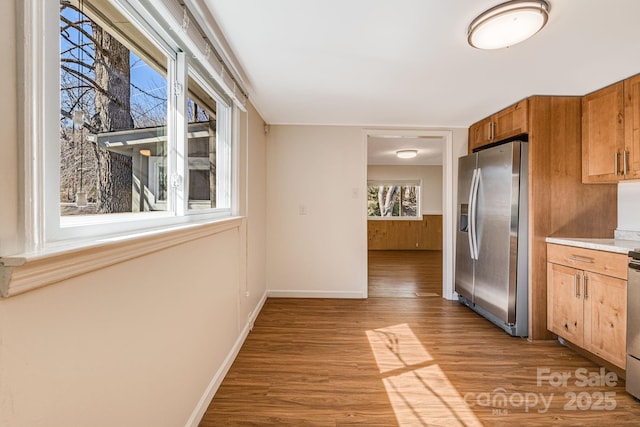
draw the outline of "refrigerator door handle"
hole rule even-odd
[[[471,259],[475,259],[474,249],[473,242],[473,236],[475,224],[473,221],[474,191],[477,173],[477,169],[474,169],[470,186],[469,191],[469,196],[468,203],[469,209],[468,232],[468,240]]]
[[[470,218],[471,230],[470,234],[471,244],[471,250],[473,260],[478,260],[479,254],[478,242],[477,235],[477,212],[478,194],[480,182],[481,174],[481,169],[477,168],[474,172],[474,178],[472,184],[471,196],[472,202],[470,206]]]

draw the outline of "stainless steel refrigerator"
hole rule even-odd
[[[528,154],[526,142],[514,141],[479,151],[459,159],[458,180],[455,286],[459,301],[469,307],[512,335],[523,337],[528,335],[528,207],[527,203],[528,195],[527,176]]]

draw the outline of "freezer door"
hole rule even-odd
[[[477,153],[459,158],[458,165],[457,222],[456,244],[455,291],[472,302],[473,291],[474,264],[471,253],[470,242],[470,235],[471,229],[470,218],[471,210],[469,205],[477,159]]]
[[[506,323],[511,324],[515,322],[516,285],[518,236],[518,215],[520,172],[520,142],[513,142],[478,152],[478,175],[479,183],[477,199],[477,259],[475,269],[474,302]]]

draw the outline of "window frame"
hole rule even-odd
[[[211,90],[224,102],[226,114],[222,127],[228,146],[226,178],[228,202],[225,208],[190,210],[180,206],[180,199],[185,200],[188,188],[188,176],[177,160],[187,145],[187,124],[183,114],[186,107],[187,91],[187,48],[185,40],[169,34],[154,16],[159,15],[159,10],[149,10],[137,0],[106,0],[121,13],[152,43],[167,56],[168,113],[167,120],[167,211],[100,214],[73,217],[60,215],[60,121],[60,74],[50,72],[52,64],[59,64],[60,57],[59,26],[59,1],[25,0],[20,11],[24,29],[25,43],[19,51],[19,64],[22,77],[21,83],[20,125],[23,142],[23,192],[21,203],[24,220],[21,228],[25,241],[24,250],[28,253],[63,245],[71,241],[92,241],[102,237],[163,229],[185,223],[214,221],[237,216],[238,188],[233,184],[238,167],[238,160],[235,155],[239,135],[234,117],[241,105],[219,85],[211,84]],[[213,79],[212,73],[203,73],[195,66],[197,75],[206,75]]]
[[[186,104],[189,98],[189,78],[193,79],[195,83],[217,103],[217,108],[223,107],[221,111],[216,111],[216,208],[198,209],[189,208],[189,177],[188,154],[185,150],[182,156],[185,160],[183,176],[185,180],[184,206],[179,207],[187,215],[209,214],[218,215],[231,214],[232,198],[232,183],[233,169],[232,165],[233,141],[232,122],[233,107],[231,101],[220,95],[218,90],[204,78],[202,70],[195,63],[187,63],[187,69],[185,83],[185,109],[183,117],[187,117],[186,110]],[[184,149],[188,150],[188,140],[185,140]],[[188,120],[185,124],[188,131]],[[218,190],[223,190],[221,195]]]

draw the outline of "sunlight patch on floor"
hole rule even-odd
[[[372,351],[377,362],[388,397],[400,426],[419,425],[482,426],[469,407],[407,324],[401,324],[384,328],[366,331]]]

